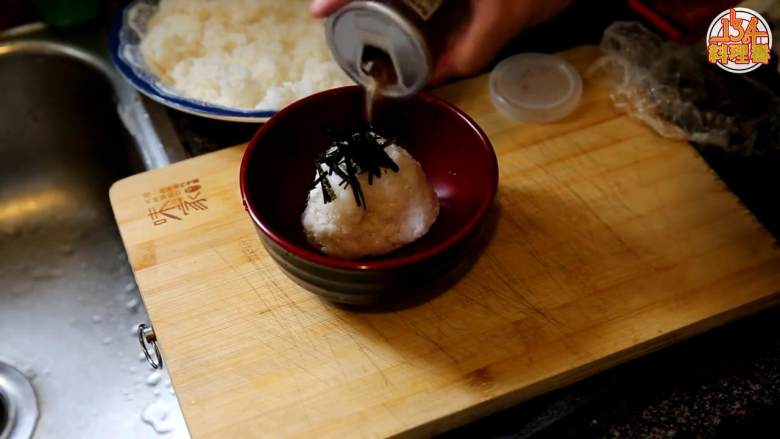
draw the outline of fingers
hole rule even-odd
[[[318,18],[322,18],[326,17],[334,12],[350,1],[348,0],[312,0],[310,7],[310,12],[314,17]]]
[[[465,29],[453,38],[438,59],[431,82],[436,85],[451,77],[469,76],[481,71],[500,51],[510,40],[528,27],[550,18],[562,10],[569,4],[571,0],[470,0],[471,17]]]
[[[441,55],[435,68],[432,80],[434,84],[454,76],[467,76],[478,72],[493,59],[514,32],[507,32],[507,27],[514,27],[515,23],[504,24],[507,17],[502,16],[501,2],[491,1],[483,1],[471,10],[472,16],[470,22],[464,30],[452,40]]]

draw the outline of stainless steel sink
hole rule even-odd
[[[84,31],[55,34],[40,26],[30,26],[0,36],[0,361],[0,406],[0,434],[13,438],[30,436],[11,425],[11,420],[32,416],[3,384],[3,370],[19,369],[27,376],[37,396],[38,415],[34,438],[141,438],[157,436],[154,426],[166,437],[189,437],[167,374],[153,372],[141,355],[134,328],[147,319],[109,207],[108,190],[111,183],[126,176],[185,157],[175,138],[161,138],[164,112],[139,96],[120,79],[103,56],[98,32]],[[9,416],[9,406],[18,411]]]

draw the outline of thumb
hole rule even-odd
[[[310,14],[316,18],[323,18],[331,14],[349,2],[349,0],[312,0],[310,7]]]

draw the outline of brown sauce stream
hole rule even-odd
[[[374,124],[374,117],[378,103],[382,98],[384,89],[388,86],[397,82],[397,78],[394,65],[389,55],[384,51],[371,46],[366,46],[363,53],[361,67],[363,71],[370,79],[365,85],[365,113],[368,124]]]

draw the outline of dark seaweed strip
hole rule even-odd
[[[388,169],[398,173],[399,167],[383,149],[396,142],[396,138],[384,138],[376,133],[370,126],[363,126],[350,132],[344,133],[338,133],[334,130],[330,130],[333,139],[328,149],[319,156],[316,164],[318,177],[315,181],[315,188],[319,182],[323,195],[324,202],[328,203],[335,198],[335,193],[326,176],[334,174],[340,178],[339,186],[345,188],[349,185],[358,206],[366,208],[366,200],[359,179],[360,173],[368,173],[368,184],[373,184],[374,177],[381,178],[383,169]],[[323,165],[327,166],[328,172],[322,170]]]
[[[353,193],[354,198],[358,206],[366,207],[365,206],[362,190],[359,182],[357,170],[355,168],[352,160],[345,160],[344,162],[348,178],[347,182],[348,182]]]
[[[327,204],[328,203],[335,199],[335,193],[331,186],[329,181],[327,178],[327,172],[323,171],[319,162],[316,166],[318,177],[315,181],[315,185],[320,184],[323,195],[324,202]]]

